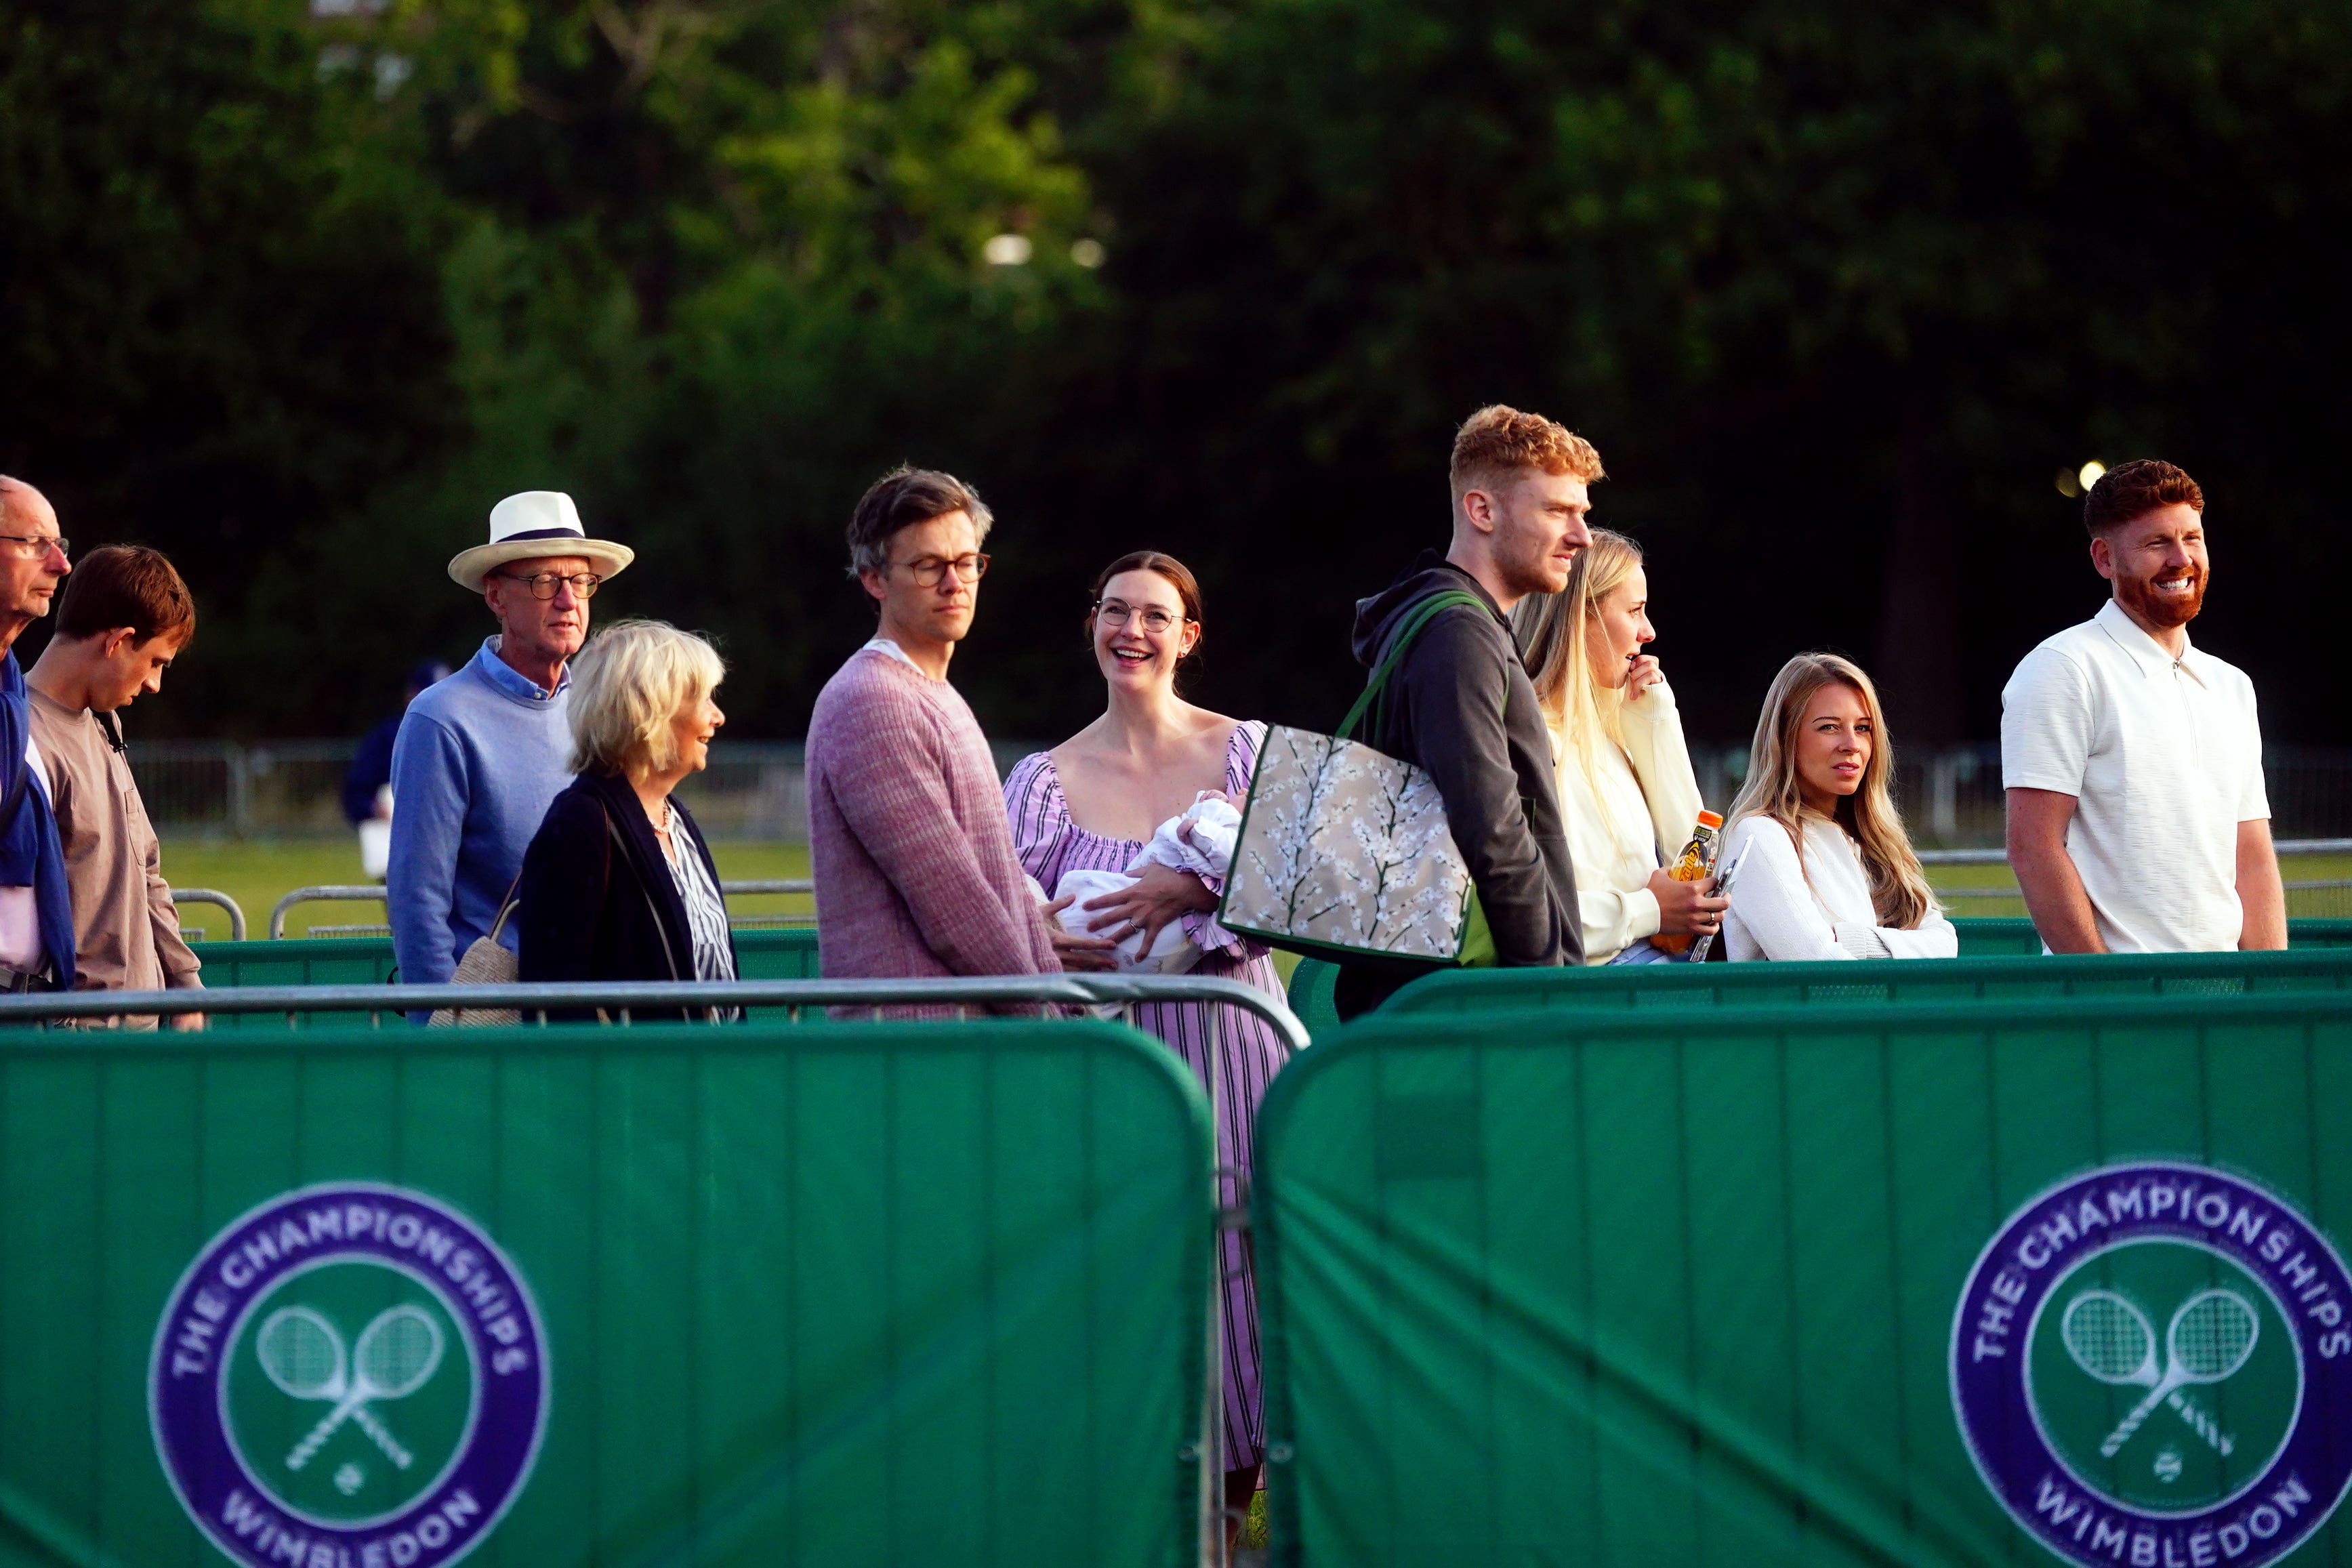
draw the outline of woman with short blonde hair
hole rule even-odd
[[[1732,807],[1723,855],[1730,907],[1725,931],[1731,960],[1956,957],[1958,935],[1935,901],[1890,791],[1895,758],[1874,685],[1858,666],[1836,654],[1807,653],[1790,659],[1773,679],[1756,729],[1747,779]]]
[[[1561,810],[1575,876],[1586,963],[1644,963],[1681,957],[1650,942],[1654,934],[1690,935],[1717,930],[1723,906],[1708,883],[1677,883],[1662,869],[1689,839],[1703,805],[1673,696],[1658,660],[1644,650],[1656,635],[1648,616],[1649,584],[1640,544],[1622,534],[1596,527],[1560,594],[1529,595],[1514,609],[1511,621],[1551,733]]]
[[[576,778],[551,806],[525,857],[519,891],[520,978],[523,980],[734,980],[736,959],[715,863],[690,814],[673,795],[677,784],[707,765],[709,742],[725,719],[713,700],[726,666],[706,640],[659,621],[619,621],[598,635],[572,661],[568,716]]]

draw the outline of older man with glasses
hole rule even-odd
[[[622,572],[635,558],[628,547],[586,537],[571,496],[533,490],[502,500],[490,513],[490,542],[460,552],[448,563],[451,579],[481,596],[500,627],[460,670],[418,695],[402,718],[391,765],[394,807],[386,884],[394,949],[404,984],[446,984],[467,946],[490,932],[519,877],[523,857],[552,800],[570,783],[567,661],[581,649],[589,630],[589,603],[602,581]],[[509,921],[499,939],[512,950],[518,927]]]
[[[75,925],[63,852],[52,807],[49,784],[32,731],[26,682],[13,647],[30,623],[48,614],[60,584],[71,568],[55,510],[40,491],[18,480],[0,475],[0,992],[70,990],[76,975]]]
[[[879,479],[858,502],[848,531],[852,572],[877,609],[877,632],[826,684],[813,710],[806,746],[807,787],[822,971],[828,979],[1045,973],[1061,969],[1048,925],[1015,856],[992,755],[973,713],[946,678],[952,655],[972,624],[992,514],[971,487],[945,472],[902,468]]]

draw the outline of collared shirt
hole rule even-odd
[[[2189,645],[2177,660],[2110,599],[2095,618],[2045,640],[2021,662],[2003,692],[2002,761],[2004,786],[2042,789],[2076,796],[2079,805],[2067,832],[2067,847],[2093,906],[2101,936],[2111,952],[2234,951],[2244,918],[2235,886],[2238,824],[2269,818],[2255,695],[2250,679],[2234,667]]]
[[[481,652],[467,667],[476,668],[495,686],[521,700],[542,702],[551,701],[567,690],[571,683],[571,669],[568,660],[564,665],[552,689],[542,687],[513,668],[502,657],[502,633],[485,639]]]

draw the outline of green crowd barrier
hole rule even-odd
[[[2022,917],[1964,917],[1951,920],[1958,936],[1958,955],[1963,958],[2011,954],[2042,954],[2042,942],[2030,919]],[[2352,946],[2352,918],[2304,918],[2289,920],[2290,948]]]
[[[203,965],[201,979],[207,987],[248,987],[287,984],[387,984],[397,970],[389,937],[339,937],[331,938],[194,942],[189,946]]]
[[[1591,1014],[1567,1035],[1546,1014],[1375,1015],[1319,1043],[1277,1077],[1260,1113],[1255,1198],[1276,1563],[1373,1568],[1438,1563],[1885,1565],[1921,1568],[2049,1561],[2189,1565],[2347,1561],[2352,1532],[2335,1510],[2352,1472],[2352,1282],[2331,1239],[2352,1217],[2352,1011],[2332,994]]]
[[[1959,937],[1958,957],[1968,959],[2019,955],[2044,956],[2031,921],[2021,918],[1968,918],[1952,920]],[[1331,1000],[1336,966],[1326,961],[1302,958],[1294,970],[1287,988],[1290,1006],[1313,1035],[1319,1037],[1341,1026]],[[2289,921],[2291,950],[2352,947],[2352,919],[2296,919]],[[1654,966],[1628,966],[1642,973],[1656,973]],[[1423,980],[1404,994],[1416,993],[1430,983]]]
[[[2043,999],[2060,997],[2237,994],[2352,989],[2352,949],[2280,952],[1969,958],[1941,961],[1903,961],[1649,964],[1543,969],[1446,971],[1414,982],[1383,1004],[1381,1013],[1709,1006],[1730,1008],[1787,1005]]]
[[[293,984],[385,984],[396,978],[397,965],[389,937],[360,937],[199,942],[190,945],[205,966],[204,982],[211,986],[252,986]],[[743,928],[734,933],[743,979],[816,978],[818,967],[816,934],[814,927]]]
[[[202,980],[212,988],[388,984],[399,977],[390,938],[361,937],[227,941],[190,944],[204,966]],[[820,975],[816,932],[814,927],[745,928],[735,932],[740,977],[749,980],[814,979]],[[213,1016],[208,1028],[271,1031],[283,1029],[290,1020],[276,1014]],[[793,1018],[789,1009],[756,1008],[751,1016],[756,1022],[784,1022]],[[294,1017],[303,1026],[331,1026],[337,1019],[332,1014],[301,1013]],[[818,1024],[827,1021],[822,1009],[801,1013],[798,1022]]]
[[[1293,1013],[1300,1019],[1311,1037],[1319,1037],[1341,1026],[1333,1001],[1333,991],[1339,967],[1328,961],[1302,957],[1296,965],[1286,989],[1286,1001]]]
[[[18,1031],[0,1039],[0,1315],[19,1352],[0,1373],[0,1564],[158,1565],[228,1560],[253,1568],[435,1568],[463,1554],[491,1568],[634,1563],[1130,1564],[1169,1568],[1193,1556],[1213,1215],[1209,1111],[1189,1071],[1160,1043],[1110,1023],[996,1021],[858,1028],[335,1029],[221,1037]]]
[[[1999,956],[2014,954],[2039,955],[2042,945],[2031,920],[2021,917],[1967,917],[1952,919],[1958,941],[1958,955],[1961,957]]]

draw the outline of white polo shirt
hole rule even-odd
[[[2255,697],[2250,679],[2231,665],[2189,647],[2177,661],[2110,599],[2094,619],[2051,637],[2022,659],[2003,691],[2002,765],[2003,785],[2062,792],[2079,799],[2066,840],[2110,952],[2234,951],[2240,942],[2243,915],[2235,888],[2237,825],[2269,817]]]

